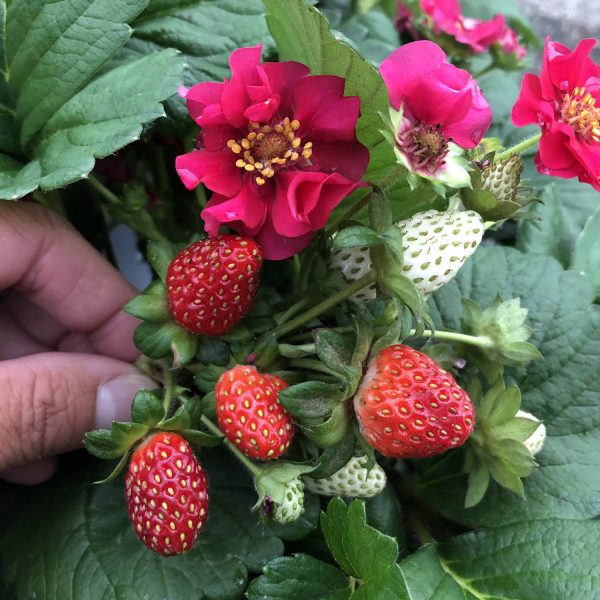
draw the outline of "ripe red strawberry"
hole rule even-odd
[[[220,335],[228,331],[244,317],[252,306],[258,287],[260,270],[262,265],[262,256],[260,248],[254,240],[238,235],[222,235],[215,238],[208,238],[192,244],[177,255],[169,266],[167,274],[167,288],[171,312],[175,320],[185,328],[194,333],[204,335]]]
[[[425,458],[437,455],[463,444],[472,432],[474,424],[474,410],[471,400],[450,374],[425,354],[405,345],[397,344],[385,348],[373,358],[354,398],[354,406],[363,436],[371,446],[386,456],[398,458]]]
[[[192,449],[186,440],[178,434],[161,432],[148,439],[136,449],[131,459],[125,482],[126,496],[129,515],[138,536],[147,547],[164,556],[179,554],[189,550],[194,546],[201,528],[206,521],[208,506],[207,478]]]
[[[259,373],[254,366],[237,365],[220,376],[215,388],[218,424],[226,437],[250,457],[262,460],[278,459],[289,447],[295,431],[292,419],[278,399],[279,392],[289,386],[284,380],[274,375]]]

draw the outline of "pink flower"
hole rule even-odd
[[[538,170],[542,173],[563,178],[575,177],[600,191],[600,105],[600,73],[600,67],[593,62],[589,55],[596,43],[593,39],[582,40],[574,51],[563,45],[547,39],[545,47],[540,77],[530,73],[524,76],[520,94],[512,112],[513,123],[518,126],[533,124],[540,125],[542,132],[539,149],[535,159]]]
[[[265,257],[274,260],[287,258],[307,247],[314,232],[325,225],[332,210],[350,193],[358,187],[369,161],[369,152],[357,141],[355,130],[360,108],[359,97],[344,95],[344,79],[333,76],[311,76],[306,66],[296,62],[260,63],[261,47],[235,49],[230,58],[231,78],[221,83],[201,83],[183,92],[191,116],[202,129],[197,141],[198,149],[176,158],[176,170],[188,190],[202,183],[214,193],[202,213],[208,235],[216,236],[222,223],[260,242]]]
[[[519,59],[523,58],[526,54],[526,50],[518,44],[518,38],[516,34],[507,24],[504,15],[497,15],[489,20],[483,20],[467,18],[462,15],[459,0],[420,0],[421,10],[432,19],[434,32],[438,34],[445,33],[453,37],[459,42],[468,46],[475,52],[484,52],[497,42],[504,53],[516,53]]]
[[[401,153],[412,170],[425,176],[432,176],[444,169],[450,149],[448,145],[454,143],[462,148],[473,148],[478,145],[492,121],[492,112],[480,88],[469,73],[450,64],[440,47],[429,41],[417,41],[398,48],[382,62],[380,70],[387,87],[392,107],[403,114],[396,133],[397,150]]]

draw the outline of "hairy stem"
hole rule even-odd
[[[257,477],[261,472],[261,468],[255,464],[246,456],[228,439],[224,436],[223,442],[237,459],[243,464],[254,477]],[[222,436],[223,434],[219,427],[212,422],[209,418],[202,414],[201,419],[202,423],[213,433]]]
[[[542,136],[541,132],[533,136],[495,155],[494,162],[499,162],[506,159],[515,154],[520,154],[526,150],[537,145]]]

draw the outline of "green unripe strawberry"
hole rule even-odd
[[[482,182],[481,189],[492,192],[496,197],[499,202],[514,202],[518,191],[524,166],[520,155],[512,155],[511,157],[499,162],[492,163],[482,171]]]

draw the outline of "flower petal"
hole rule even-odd
[[[446,61],[446,55],[440,47],[429,41],[423,40],[410,43],[402,46],[393,52],[381,63],[380,72],[386,84],[392,106],[398,110],[405,98],[404,90],[411,81],[437,68]]]
[[[220,226],[225,223],[234,230],[253,238],[263,225],[267,216],[268,196],[263,195],[254,182],[249,182],[242,187],[237,195],[231,198],[217,194],[213,195],[200,215],[205,223],[205,230],[212,236],[217,235]]]
[[[360,99],[356,96],[350,96],[344,97],[344,78],[326,75],[319,75],[302,78],[296,83],[293,93],[293,101],[295,109],[294,118],[299,120],[301,127],[297,134],[301,136],[307,136],[312,140],[336,141],[335,140],[351,141],[355,139],[355,130],[360,111]]]
[[[238,193],[242,185],[242,170],[235,166],[235,158],[229,150],[222,152],[208,152],[204,150],[196,150],[189,153],[176,157],[176,170],[185,186],[190,190],[196,187],[200,182],[213,191],[228,196],[233,196]]]
[[[361,179],[367,168],[370,159],[369,150],[358,142],[333,142],[317,141],[313,146],[313,152],[311,157],[311,161],[317,170],[323,172],[338,172],[353,181],[357,181]]]
[[[313,236],[312,232],[296,237],[288,237],[280,234],[274,228],[271,215],[269,214],[264,225],[256,237],[257,242],[259,243],[262,249],[264,258],[268,260],[284,260],[299,253],[307,247]]]

